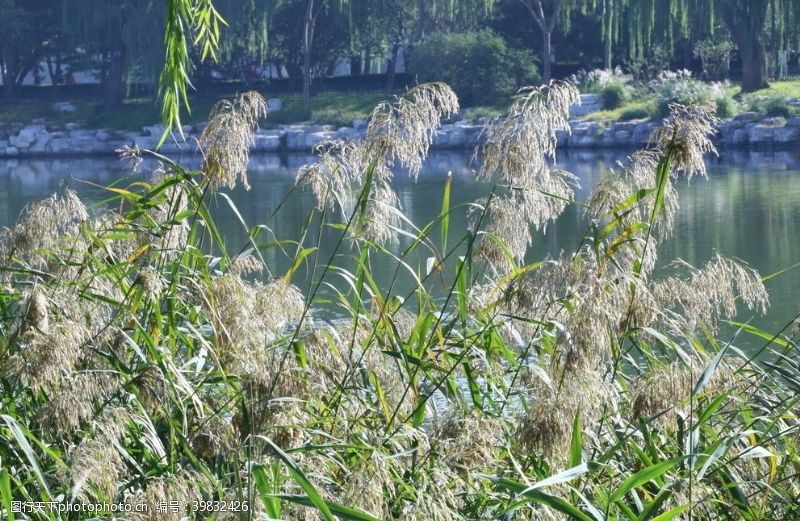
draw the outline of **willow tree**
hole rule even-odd
[[[766,41],[770,37],[774,45],[787,47],[800,44],[800,0],[717,0],[719,12],[735,42],[743,65],[742,91],[748,92],[767,87],[768,63]]]
[[[215,6],[226,23],[222,28],[219,42],[221,63],[231,65],[240,73],[245,66],[263,66],[268,60],[270,48],[270,27],[275,12],[283,2],[279,0],[216,0]]]
[[[12,0],[0,0],[0,69],[0,73],[6,93],[12,94],[29,73],[36,72],[40,61],[48,51],[53,51],[52,44],[60,39],[59,23],[60,11],[54,2],[46,0],[31,0],[24,2]]]
[[[387,89],[393,90],[395,73],[400,49],[404,46],[412,46],[418,42],[428,33],[435,30],[465,30],[474,29],[482,18],[490,14],[494,5],[494,0],[346,0],[351,28],[351,38],[354,43],[365,42],[379,46],[387,51]]]
[[[90,60],[96,61],[103,87],[105,104],[111,106],[120,104],[124,97],[126,84],[135,72],[143,78],[156,75],[163,62],[161,50],[151,42],[159,40],[163,31],[166,10],[163,3],[149,0],[131,0],[119,3],[102,0],[62,0],[64,33],[68,44],[74,48],[80,48]]]
[[[612,49],[617,43],[625,43],[629,57],[641,57],[657,43],[662,45],[669,51],[674,51],[677,39],[684,38],[694,42],[714,34],[716,28],[721,24],[727,29],[736,45],[743,66],[742,91],[750,92],[767,86],[768,67],[766,40],[770,34],[774,43],[785,45],[796,41],[799,35],[800,7],[798,0],[656,0],[598,0],[602,13],[602,19],[606,64],[610,66]]]
[[[549,83],[552,77],[553,52],[552,47],[552,35],[557,26],[562,25],[565,32],[569,32],[570,18],[573,13],[578,10],[585,13],[596,9],[599,0],[519,0],[526,8],[540,30],[542,39],[542,78],[545,83]]]

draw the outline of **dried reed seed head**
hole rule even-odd
[[[153,300],[157,300],[164,286],[164,283],[159,273],[151,268],[142,268],[139,272],[135,281],[134,280],[134,285],[140,288],[149,299]]]
[[[169,385],[167,380],[158,366],[154,365],[148,365],[139,372],[139,374],[132,379],[131,384],[135,388],[138,399],[148,413],[153,414],[160,414],[164,406],[168,403],[169,397]]]
[[[407,499],[402,503],[402,509],[397,519],[401,521],[419,521],[423,520],[438,521],[456,521],[464,518],[458,512],[464,505],[464,499],[455,495],[453,484],[455,477],[448,473],[446,468],[434,467],[430,471],[419,477],[415,492],[415,497]]]
[[[366,157],[366,147],[363,141],[349,140],[333,140],[320,143],[313,149],[317,156],[317,160],[314,164],[305,165],[298,170],[297,182],[310,188],[317,202],[317,208],[320,212],[327,208],[333,211],[338,207],[341,211],[343,217],[349,216],[352,212],[356,198],[354,194],[369,162]]]
[[[518,94],[506,115],[490,123],[484,131],[484,143],[480,150],[484,158],[478,173],[478,177],[487,179],[497,174],[511,185],[532,186],[531,177],[546,175],[547,158],[554,158],[558,131],[569,131],[569,106],[580,102],[579,93],[573,85],[563,82],[556,82],[547,86],[525,89]]]
[[[710,138],[715,132],[720,120],[716,117],[714,108],[700,105],[686,106],[674,103],[669,106],[671,115],[651,134],[650,142],[669,156],[676,172],[683,172],[690,180],[693,175],[706,176],[704,154],[717,152]]]
[[[693,360],[692,368],[685,363],[674,362],[668,366],[656,367],[649,372],[639,375],[630,382],[629,391],[630,414],[633,420],[649,420],[658,415],[655,424],[668,431],[674,431],[677,427],[678,417],[687,418],[693,413],[690,402],[691,396],[709,361],[701,357]],[[741,366],[742,362],[735,360],[722,360],[699,394],[714,397],[726,392],[734,390],[741,382],[741,378],[736,372],[736,365]]]
[[[394,103],[381,103],[373,110],[366,132],[365,143],[369,160],[381,163],[398,161],[407,168],[413,177],[417,178],[436,131],[442,120],[458,112],[459,106],[456,94],[450,87],[443,83],[425,83],[409,89],[405,94],[396,98]]]
[[[31,254],[41,250],[48,250],[56,247],[59,239],[66,236],[75,236],[78,232],[81,224],[88,219],[88,212],[75,192],[68,188],[63,194],[58,195],[54,194],[43,200],[28,204],[22,210],[12,231],[11,240],[13,247],[22,254]]]
[[[78,431],[81,425],[93,417],[94,413],[94,401],[109,398],[118,387],[119,381],[117,375],[109,372],[101,372],[89,371],[70,375],[69,385],[63,385],[39,411],[39,417],[43,431],[56,438],[68,438]]]
[[[208,459],[214,459],[220,457],[224,457],[237,446],[239,437],[238,430],[230,418],[226,418],[216,414],[211,416],[197,419],[198,429],[192,440],[192,448],[199,454]]]
[[[239,277],[263,271],[265,267],[264,263],[258,257],[251,255],[244,255],[242,256],[238,256],[231,262],[230,269],[231,272]]]
[[[529,391],[532,402],[519,424],[516,434],[516,441],[526,450],[542,454],[555,463],[562,463],[567,454],[576,415],[580,413],[582,426],[594,425],[605,407],[611,406],[612,411],[616,403],[617,394],[613,386],[604,381],[603,372],[587,372],[580,375],[568,375],[560,381],[550,383],[538,380]]]
[[[356,226],[356,234],[360,237],[380,245],[385,245],[396,239],[396,229],[399,224],[400,202],[398,196],[388,181],[375,178],[363,211],[359,216]]]
[[[228,274],[214,279],[205,298],[206,305],[214,318],[218,344],[223,349],[234,348],[240,352],[229,352],[237,357],[251,350],[263,351],[265,341],[273,339],[278,332],[299,321],[305,311],[305,301],[300,291],[283,279],[276,279],[266,284],[248,282],[233,274]]]
[[[33,289],[28,297],[27,302],[24,322],[26,327],[31,327],[43,332],[47,332],[49,328],[49,315],[47,298],[41,288],[37,286]]]
[[[392,480],[399,472],[395,460],[378,448],[370,451],[372,453],[367,457],[359,460],[354,469],[348,476],[344,485],[343,497],[353,500],[357,507],[381,519],[391,519],[391,513],[390,509],[394,486]]]
[[[261,403],[251,412],[251,423],[255,428],[255,432],[263,434],[268,437],[277,445],[286,451],[298,448],[305,444],[313,433],[313,426],[314,416],[304,409],[304,404],[296,400],[270,401],[262,399]],[[240,431],[244,432],[241,415],[233,418]],[[256,396],[265,396],[264,393]]]
[[[498,267],[501,271],[511,268],[508,255],[518,264],[523,263],[528,247],[533,243],[529,223],[512,198],[504,197],[496,197],[490,200],[482,199],[475,203],[485,209],[481,211],[476,208],[471,209],[471,227],[476,228],[480,222],[483,213],[483,230],[475,247],[475,257],[490,265]]]
[[[547,161],[554,157],[558,131],[568,131],[569,106],[579,101],[577,90],[569,83],[554,83],[549,86],[522,91],[515,99],[506,116],[490,123],[484,131],[484,143],[479,150],[484,158],[477,174],[479,178],[488,179],[497,174],[510,186],[510,194],[489,219],[486,230],[497,230],[496,235],[511,251],[517,262],[521,262],[528,247],[531,243],[530,224],[539,230],[563,212],[567,201],[573,197],[577,178],[567,172],[551,168]],[[487,245],[487,249],[480,257],[505,263],[501,247]]]
[[[408,340],[412,334],[417,321],[417,315],[410,311],[400,308],[390,314],[389,319],[393,332],[397,332],[397,337],[401,340]]]
[[[214,486],[201,473],[186,469],[180,469],[176,472],[163,474],[148,480],[143,489],[135,491],[126,498],[128,504],[132,506],[146,504],[148,508],[143,512],[137,512],[137,508],[132,509],[134,513],[130,518],[139,521],[180,521],[191,516],[191,509],[194,502],[211,499],[214,492]],[[165,513],[157,507],[161,504],[169,505],[175,502],[179,504],[179,512],[173,512],[169,507]]]
[[[490,417],[477,411],[473,411],[462,417],[456,413],[452,413],[445,417],[437,427],[433,436],[440,444],[438,450],[442,459],[454,472],[471,472],[485,469],[494,463],[497,455],[497,451],[501,449],[505,442],[508,429],[506,422],[503,418]]]
[[[68,478],[72,485],[71,496],[86,502],[101,500],[112,501],[116,496],[119,483],[125,472],[125,466],[120,455],[112,442],[101,435],[97,438],[83,440],[68,452]],[[97,496],[91,487],[96,487],[101,495]]]
[[[305,299],[299,289],[282,278],[277,278],[262,286],[257,287],[255,311],[267,329],[278,330],[300,321],[306,309]]]
[[[141,149],[135,145],[132,147],[128,145],[124,145],[119,149],[115,150],[121,161],[127,162],[130,170],[134,173],[138,171],[143,161]]]
[[[83,343],[88,340],[90,333],[87,328],[74,322],[54,324],[47,333],[31,330],[19,336],[13,354],[7,359],[7,363],[3,369],[4,373],[17,379],[24,385],[39,390],[51,390],[58,387],[62,377],[72,371],[81,354]]]
[[[653,290],[654,295],[664,308],[678,310],[683,325],[691,329],[702,325],[715,331],[720,318],[728,319],[735,316],[739,299],[751,310],[765,313],[769,303],[768,293],[758,273],[742,262],[725,258],[715,254],[703,268],[697,269],[680,260],[674,264],[690,269],[689,278],[670,277],[656,283]]]
[[[199,137],[199,143],[204,155],[202,169],[206,175],[205,180],[214,192],[223,186],[233,189],[239,180],[246,189],[250,188],[247,179],[247,170],[249,159],[249,149],[259,122],[266,115],[267,103],[258,92],[251,91],[239,95],[233,102],[226,100],[218,102],[212,109],[208,124]]]

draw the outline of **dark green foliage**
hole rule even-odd
[[[651,109],[643,107],[632,107],[634,108],[627,109],[622,112],[619,118],[622,121],[627,121],[635,119],[643,119],[649,117],[651,114]]]
[[[729,118],[735,116],[736,106],[735,102],[730,96],[724,96],[726,97],[719,98],[716,103],[716,112],[718,117],[725,118]]]
[[[408,64],[410,71],[417,75],[419,82],[444,81],[452,86],[464,105],[491,104],[509,96],[522,86],[531,83],[537,79],[533,55],[525,51],[510,49],[502,38],[489,30],[464,33],[435,33],[427,37],[409,53]]]
[[[604,101],[605,109],[616,109],[623,105],[629,98],[629,92],[625,85],[620,82],[612,82],[603,89],[601,93]]]

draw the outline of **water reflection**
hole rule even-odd
[[[678,183],[681,207],[673,236],[660,249],[661,266],[678,257],[698,266],[706,262],[714,252],[743,259],[766,276],[800,261],[800,243],[796,231],[800,225],[800,152],[757,152],[725,151],[708,162],[709,178]],[[99,187],[116,181],[123,184],[147,178],[145,174],[130,174],[125,164],[113,158],[66,158],[58,159],[0,161],[0,225],[8,226],[27,202],[47,196],[64,184],[76,189],[86,201],[98,203],[108,195]],[[292,240],[301,236],[305,219],[315,204],[310,193],[293,190],[295,168],[313,160],[309,155],[262,155],[251,158],[250,180],[252,191],[235,190],[231,195],[248,226],[266,222],[269,228],[259,239],[262,243],[272,239]],[[467,203],[487,194],[490,187],[473,180],[468,153],[432,153],[418,182],[414,183],[402,172],[396,173],[396,185],[404,210],[418,227],[434,219],[439,212],[442,189],[448,172],[454,175],[452,198],[453,205],[463,205],[451,216],[451,237],[460,238],[467,227]],[[586,226],[581,210],[573,205],[543,234],[536,237],[531,259],[572,251],[579,243]],[[557,164],[577,175],[581,184],[575,196],[584,201],[596,181],[625,156],[624,152],[573,152],[559,153]],[[768,317],[757,319],[755,323],[770,330],[782,327],[800,310],[797,291],[800,286],[800,269],[768,282],[773,306]],[[217,196],[211,204],[230,249],[237,250],[247,245],[246,232],[223,198]],[[338,234],[328,231],[317,237],[318,227],[310,226],[305,244],[319,244],[321,261],[327,260],[334,250]],[[275,273],[284,273],[295,246],[287,245],[283,251],[277,248],[265,250],[266,259]],[[388,285],[397,270],[397,261],[377,258],[374,267],[379,283]],[[395,284],[398,294],[411,286],[412,275],[401,270]],[[407,259],[412,269],[424,269],[424,255]],[[183,162],[190,167],[197,166],[198,158],[190,157]],[[346,257],[351,253],[345,247],[338,255]],[[268,218],[281,203],[282,207],[267,223]],[[298,278],[308,278],[308,272],[300,271]]]

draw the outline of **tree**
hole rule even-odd
[[[11,0],[0,0],[0,60],[0,71],[6,93],[12,94],[28,74],[36,71],[47,50],[52,48],[60,36],[58,23],[60,11],[56,2],[44,0],[34,0],[22,2]]]
[[[585,14],[595,10],[599,0],[519,0],[533,18],[541,33],[542,43],[541,57],[542,61],[542,79],[544,83],[549,83],[552,77],[553,50],[552,45],[553,32],[559,24],[563,26],[564,32],[568,32],[570,28],[571,17],[578,12]]]
[[[768,8],[771,2],[770,0],[722,0],[720,4],[721,15],[737,46],[742,63],[742,92],[749,92],[768,87],[767,78],[767,54],[764,39],[764,31]]]
[[[164,19],[169,24],[174,24],[171,2],[153,2],[149,0],[129,0],[125,2],[109,2],[105,0],[62,0],[64,13],[63,24],[68,46],[82,49],[85,55],[99,71],[99,78],[103,86],[104,102],[108,107],[121,104],[125,95],[125,87],[134,72],[144,81],[154,79],[163,62],[164,51],[151,43],[164,33]]]
[[[542,40],[542,78],[545,83],[550,83],[552,76],[551,70],[552,56],[552,34],[562,9],[562,0],[520,0],[527,9],[534,19],[541,32]]]

